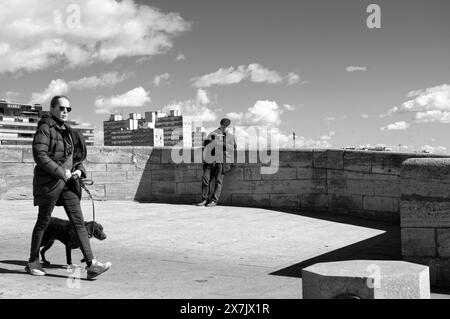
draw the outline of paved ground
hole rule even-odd
[[[44,277],[34,277],[25,273],[24,267],[29,251],[30,238],[37,212],[31,201],[0,201],[0,298],[301,298],[301,268],[317,262],[350,259],[399,259],[399,240],[398,227],[343,217],[331,217],[324,215],[298,215],[262,209],[228,207],[202,208],[184,205],[150,204],[121,201],[96,202],[96,217],[103,226],[108,237],[105,241],[91,240],[95,256],[102,261],[112,261],[112,269],[94,281],[83,280],[87,273],[81,268],[81,280],[71,280],[72,273],[61,267],[66,262],[63,245],[57,242],[47,254],[49,260],[57,265],[53,268],[47,269],[48,275]],[[90,201],[83,201],[83,207],[87,221],[91,219]],[[53,216],[65,218],[65,214],[62,208],[56,208]],[[78,261],[82,258],[79,250],[73,252],[73,260]],[[434,298],[444,298],[445,294],[433,294]]]

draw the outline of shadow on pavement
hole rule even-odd
[[[28,276],[30,276],[24,269],[27,263],[27,261],[19,260],[1,260],[0,264],[3,264],[21,266],[20,270],[14,270],[2,268],[0,266],[0,274],[20,274]],[[70,278],[72,279],[73,277],[70,273],[66,276],[48,273],[44,276],[46,277],[50,277],[66,279]],[[47,269],[62,269],[66,270],[65,265],[51,265],[43,268]],[[85,278],[79,278],[80,280],[87,281],[92,281]]]
[[[391,223],[379,221],[369,220],[358,217],[348,215],[340,214],[333,215],[329,213],[313,213],[293,211],[283,211],[283,212],[339,223],[385,231],[384,233],[373,237],[309,259],[271,273],[270,275],[284,276],[291,277],[301,278],[302,269],[317,263],[351,260],[402,260],[401,251],[401,238],[399,225]]]

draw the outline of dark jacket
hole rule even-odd
[[[48,204],[58,199],[65,186],[69,186],[73,187],[73,191],[81,198],[81,189],[73,179],[68,182],[65,176],[66,169],[61,165],[71,156],[72,146],[65,141],[63,137],[63,132],[61,128],[61,122],[57,121],[52,115],[46,113],[41,118],[36,131],[33,142],[33,155],[36,165],[34,169],[33,188],[34,206]],[[72,128],[68,125],[64,124],[72,139],[73,147],[73,166],[69,168],[72,172],[76,170],[80,170],[84,179],[86,176],[86,172],[82,163],[86,158],[86,147],[84,138],[80,132]],[[58,205],[62,204],[58,201]]]

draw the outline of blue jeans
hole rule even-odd
[[[80,242],[80,248],[85,259],[88,264],[94,259],[89,240],[88,234],[85,225],[78,196],[74,192],[67,188],[65,188],[60,196],[60,200],[71,223],[74,227],[76,231],[76,234]],[[55,201],[49,204],[39,206],[38,218],[34,227],[32,235],[30,254],[29,263],[39,259],[39,253],[43,235],[50,222],[51,216],[57,201]]]
[[[223,178],[224,174],[223,173],[223,163],[218,163],[210,164],[204,163],[203,168],[204,171],[202,181],[202,200],[208,200],[209,198],[210,187],[210,183],[213,178],[215,179],[214,191],[211,200],[217,202],[219,201],[220,196],[222,188]]]

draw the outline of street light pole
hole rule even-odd
[[[293,141],[294,149],[296,149],[296,143],[295,142],[296,138],[296,134],[297,133],[293,132]]]

